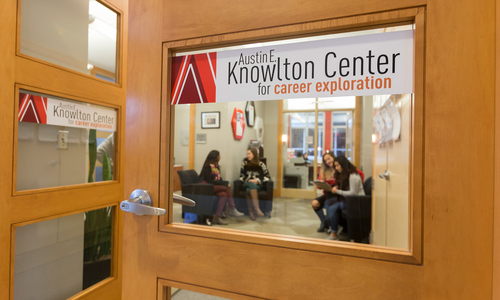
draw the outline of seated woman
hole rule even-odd
[[[327,223],[329,223],[322,209],[325,208],[325,204],[327,206],[336,202],[336,195],[332,194],[331,190],[323,190],[323,195],[312,200],[312,206],[314,210],[318,216],[321,222],[320,227],[316,230],[319,232],[325,231],[328,227]],[[323,156],[322,163],[318,179],[327,183],[331,186],[335,184],[334,171],[335,173],[334,164],[335,155],[331,152],[326,152]],[[317,188],[321,189],[320,187]]]
[[[227,181],[223,181],[220,175],[220,166],[219,168],[220,154],[218,150],[212,150],[207,156],[202,169],[199,176],[201,181],[204,181],[208,183],[214,184],[214,194],[219,197],[217,209],[212,221],[212,224],[227,225],[228,223],[221,219],[222,212],[225,206],[226,202],[228,203],[230,208],[229,213],[232,216],[243,216],[244,214],[236,210],[235,204],[231,195],[230,185]]]
[[[255,220],[257,216],[261,217],[265,215],[260,209],[259,204],[258,193],[262,188],[262,184],[270,180],[270,176],[267,167],[263,162],[259,160],[258,154],[256,148],[251,148],[247,150],[247,157],[243,161],[241,165],[239,181],[244,182],[242,186],[246,193],[247,202],[250,220]]]
[[[333,240],[338,240],[340,232],[339,227],[339,221],[343,210],[345,210],[345,198],[342,196],[355,195],[365,195],[363,187],[362,179],[356,167],[350,163],[348,159],[344,156],[339,156],[334,159],[335,171],[335,186],[333,187],[331,192],[340,196],[338,202],[328,207],[327,212],[328,218],[330,219],[331,233],[328,239]]]

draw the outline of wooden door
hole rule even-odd
[[[410,144],[411,140],[408,138],[410,134],[410,129],[411,95],[404,95],[400,96],[393,95],[387,100],[394,104],[393,114],[397,110],[394,123],[401,124],[397,129],[400,133],[399,138],[395,138],[384,142],[374,144],[374,185],[376,186],[373,198],[373,222],[372,237],[374,244],[398,248],[405,248],[408,244],[408,231],[409,204],[409,160],[408,162]],[[383,177],[386,173],[390,177]],[[385,102],[386,98],[381,100]]]
[[[76,299],[121,299],[121,215],[117,209],[119,202],[124,199],[123,190],[123,156],[125,119],[126,79],[126,55],[127,1],[101,1],[103,5],[118,14],[115,72],[104,72],[106,76],[112,76],[116,83],[112,83],[96,78],[93,74],[76,71],[20,51],[20,34],[21,18],[28,11],[21,10],[21,1],[10,0],[2,2],[1,17],[4,23],[0,29],[1,56],[0,93],[2,108],[0,114],[2,147],[0,161],[2,166],[0,185],[0,299],[14,299],[14,281],[22,276],[14,273],[19,263],[15,258],[16,247],[21,246],[17,236],[19,229],[26,225],[39,224],[77,215],[83,223],[83,213],[89,211],[106,207],[113,207],[111,270],[109,277],[87,289],[75,294],[65,294]],[[25,178],[17,177],[19,167],[23,162],[19,153],[21,147],[18,141],[21,130],[18,120],[19,94],[20,89],[48,95],[111,108],[116,111],[118,120],[114,143],[114,179],[109,182],[74,184],[65,183],[68,176],[61,173],[60,183],[46,188],[33,188],[19,189],[20,184]],[[86,169],[87,136],[73,140],[70,130],[69,149],[76,144],[80,144],[84,154],[78,163]],[[51,164],[43,165],[34,179],[40,182],[46,181],[51,175],[49,171],[60,162],[52,159]],[[45,2],[39,11],[35,10],[30,12],[39,26],[49,21],[44,9],[54,2]],[[89,4],[80,2],[76,11],[83,16],[83,30],[86,31],[89,25]],[[61,26],[56,28],[60,38],[73,38],[75,33],[68,27]],[[29,285],[20,288],[25,290],[30,288],[29,284],[43,281],[46,274],[25,281]],[[67,282],[63,280],[48,288],[67,288]],[[65,63],[71,61],[71,57],[58,54],[56,58]],[[68,17],[74,12],[69,8],[74,8],[73,3],[65,7]],[[22,241],[28,248],[36,243],[32,240]],[[42,53],[51,55],[51,49],[39,48]],[[72,229],[60,224],[60,232]],[[41,234],[43,242],[51,243],[48,237]],[[36,158],[42,161],[47,158],[42,153]],[[40,130],[34,141],[43,139]],[[67,172],[78,171],[73,167],[67,167]],[[46,297],[39,289],[39,299]],[[74,249],[61,251],[69,255]],[[56,149],[56,143],[51,143],[50,148]],[[85,54],[88,49],[78,48]],[[87,41],[82,40],[80,46],[85,45]],[[42,39],[42,44],[49,41],[47,39]],[[77,161],[66,161],[70,165]],[[83,61],[85,69],[87,62]],[[83,266],[83,260],[78,263]],[[45,249],[52,251],[49,246]],[[57,136],[50,136],[51,140]]]
[[[125,299],[168,299],[168,285],[233,298],[308,299],[454,299],[491,298],[492,284],[492,244],[493,218],[491,212],[493,183],[492,174],[493,133],[480,130],[481,124],[491,126],[493,121],[494,76],[494,3],[490,1],[466,1],[459,5],[432,0],[378,1],[321,1],[271,3],[264,1],[235,5],[229,1],[214,2],[200,1],[185,2],[148,0],[131,2],[130,63],[129,74],[126,154],[140,159],[127,161],[125,183],[125,194],[138,187],[150,189],[156,201],[166,208],[171,207],[172,157],[170,142],[174,115],[169,111],[168,90],[169,49],[192,49],[244,42],[256,42],[295,34],[300,35],[352,28],[359,24],[370,26],[394,22],[416,22],[426,34],[416,36],[416,47],[425,54],[416,59],[416,90],[415,101],[425,101],[426,107],[418,106],[412,113],[412,127],[415,131],[410,189],[410,249],[406,251],[359,246],[330,245],[323,242],[280,236],[217,230],[170,223],[168,217],[124,215],[124,274],[123,295]],[[463,163],[471,156],[480,163],[468,166],[468,171],[478,175],[467,179],[450,175],[467,169]],[[464,149],[461,130],[471,134],[469,143]],[[475,193],[468,189],[455,189],[456,185],[475,186]],[[481,197],[480,204],[469,200]],[[168,42],[161,52],[160,42]],[[463,70],[470,72],[470,76],[464,76]],[[472,120],[464,126],[463,119]],[[458,109],[461,104],[468,109]]]

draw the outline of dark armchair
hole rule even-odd
[[[345,196],[346,209],[343,213],[346,220],[348,238],[352,241],[364,243],[369,243],[369,236],[371,229],[372,207],[372,178],[370,177],[364,181],[363,185],[365,196]]]
[[[263,189],[258,193],[259,197],[259,206],[261,210],[267,217],[271,217],[272,206],[273,196],[273,189],[274,185],[272,180],[263,183]],[[235,180],[233,183],[233,198],[235,202],[237,210],[248,215],[248,208],[246,200],[245,192],[242,188],[243,183],[239,180]]]
[[[219,199],[214,194],[214,184],[200,183],[199,176],[195,170],[182,170],[178,171],[181,187],[182,195],[191,199],[197,204],[194,207],[182,206],[182,215],[187,212],[195,214],[199,216],[212,216],[214,213]],[[204,219],[198,218],[198,220],[202,219],[204,223]]]

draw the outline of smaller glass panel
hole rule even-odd
[[[115,152],[114,144],[117,121],[117,110],[105,107],[22,90],[19,95],[17,162],[17,183],[16,187],[18,191],[110,180],[114,179],[113,175],[114,171],[113,161]]]
[[[32,0],[22,0],[21,5],[21,31],[20,52],[27,55],[67,68],[112,82],[116,82],[117,76],[116,66],[117,48],[117,27],[118,17],[116,13],[95,0],[75,0],[71,1],[59,0],[44,1]]]
[[[286,110],[313,110],[315,109],[316,99],[314,98],[299,98],[297,99],[288,99],[288,100],[284,102],[284,106],[283,109]]]
[[[292,112],[284,114],[283,123],[284,132],[290,132],[290,140],[284,143],[283,154],[284,159],[283,172],[283,187],[287,188],[306,189],[313,189],[311,182],[313,178],[314,169],[312,164],[315,156],[314,148],[315,136],[315,123],[316,121],[315,112]],[[321,147],[321,142],[319,142],[317,147]],[[287,100],[285,103],[291,101]],[[322,126],[322,124],[317,126]]]
[[[228,298],[224,298],[216,296],[199,293],[187,290],[180,289],[176,288],[172,288],[171,291],[171,299],[174,300],[190,300],[188,299],[195,300],[221,300],[230,299]]]
[[[355,97],[351,96],[347,97],[334,97],[318,98],[318,109],[354,109],[355,107]]]
[[[18,227],[15,229],[14,300],[35,299],[66,299],[99,282],[111,276],[113,206],[100,209]]]

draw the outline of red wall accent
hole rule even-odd
[[[331,115],[332,117],[332,112],[328,111],[326,112],[325,113],[325,123],[324,132],[325,138],[324,143],[324,147],[326,150],[330,150],[332,141],[331,142],[332,136],[332,122]]]

